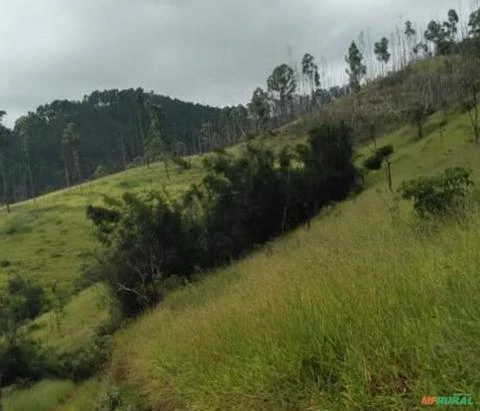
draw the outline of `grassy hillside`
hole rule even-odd
[[[474,394],[479,391],[478,356],[478,309],[474,300],[480,290],[478,245],[480,238],[480,212],[474,206],[467,221],[452,221],[434,228],[417,226],[408,204],[402,202],[396,215],[388,211],[397,205],[387,190],[382,170],[369,175],[365,192],[355,200],[333,207],[317,219],[309,232],[300,229],[197,284],[172,294],[160,307],[117,335],[112,365],[99,387],[94,379],[76,388],[68,382],[45,382],[6,398],[5,409],[19,409],[38,394],[48,399],[42,409],[90,410],[96,397],[111,385],[120,385],[131,401],[144,403],[154,409],[357,409],[361,406],[376,409],[401,409],[417,407],[421,395],[450,394],[462,391]],[[120,196],[123,192],[164,188],[174,196],[202,176],[199,161],[193,158],[194,167],[187,171],[174,170],[168,180],[162,165],[135,169],[14,206],[11,214],[0,213],[0,262],[0,281],[15,271],[35,278],[48,287],[58,281],[65,290],[72,290],[84,264],[88,264],[96,245],[84,212],[87,204],[100,203],[103,195]],[[378,144],[392,143],[395,147],[392,170],[395,187],[405,179],[442,170],[452,164],[472,167],[477,184],[480,180],[480,149],[472,144],[466,115],[451,116],[441,141],[438,131],[442,115],[430,116],[423,141],[415,141],[415,131],[407,126],[383,138]],[[101,305],[101,288],[91,288],[75,296],[65,309],[58,329],[54,312],[37,319],[33,334],[60,352],[72,350],[89,341],[93,328],[106,318],[105,307]],[[295,135],[270,136],[265,142],[274,147],[299,140]],[[368,155],[368,148],[362,148],[361,155]]]
[[[169,193],[173,195],[182,190],[194,179],[198,177],[200,170],[198,166],[186,171],[174,171],[167,180],[163,165],[157,165],[134,169],[65,190],[59,191],[27,202],[14,205],[10,214],[3,210],[0,214],[0,280],[14,271],[37,279],[46,286],[50,286],[59,281],[64,288],[72,289],[83,265],[91,261],[91,254],[95,247],[93,239],[91,225],[86,219],[85,210],[87,205],[101,202],[103,195],[119,196],[126,191],[143,191],[153,189],[163,190],[163,184],[167,185]]]
[[[480,239],[480,208],[472,204],[468,217],[431,225],[420,224],[413,218],[409,204],[402,202],[392,215],[396,203],[386,189],[385,178],[381,171],[369,176],[367,190],[358,198],[335,207],[319,217],[309,232],[299,230],[194,286],[173,294],[154,312],[119,334],[113,362],[114,382],[136,393],[136,400],[155,409],[189,410],[262,409],[418,409],[422,395],[451,395],[458,392],[474,394],[480,390],[478,331],[479,305],[475,302],[480,291],[478,246]],[[476,182],[480,182],[480,148],[472,145],[465,116],[458,115],[451,118],[442,143],[437,131],[438,116],[432,116],[428,123],[429,134],[423,141],[415,141],[413,129],[405,128],[384,138],[381,143],[393,143],[396,149],[393,172],[396,187],[403,180],[456,165],[473,168]]]

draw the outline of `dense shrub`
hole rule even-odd
[[[368,170],[372,170],[372,171],[381,169],[383,161],[383,159],[382,158],[377,156],[378,155],[371,155],[363,162],[363,166]]]
[[[201,187],[192,186],[179,201],[167,200],[162,194],[154,192],[143,198],[130,194],[125,194],[122,202],[111,203],[109,208],[89,207],[86,213],[99,229],[100,238],[106,247],[101,266],[102,277],[118,300],[124,315],[134,315],[159,301],[170,290],[191,280],[198,270],[206,270],[224,264],[281,233],[309,220],[325,205],[345,198],[358,181],[358,173],[352,163],[351,131],[345,124],[323,125],[310,131],[308,145],[297,146],[296,150],[284,149],[278,157],[270,150],[258,145],[248,144],[239,157],[220,150],[204,159],[205,176]]]
[[[33,281],[27,281],[19,276],[10,277],[5,287],[0,292],[0,386],[4,384],[10,384],[20,379],[38,379],[46,372],[51,371],[48,355],[37,343],[27,338],[23,327],[27,321],[34,318],[44,311],[45,303],[45,295],[43,289]]]
[[[77,382],[84,381],[101,370],[109,356],[110,337],[108,336],[97,335],[91,342],[80,349],[76,352],[72,353],[68,353],[60,359],[62,364],[61,373],[63,373],[65,377]]]
[[[162,287],[169,278],[174,276],[187,277],[193,272],[196,245],[193,233],[185,222],[179,204],[170,204],[161,193],[152,192],[144,199],[132,194],[124,194],[122,203],[114,209],[105,209],[91,206],[88,211],[89,216],[99,228],[100,237],[107,249],[102,259],[102,269],[103,279],[119,298],[124,314],[131,315],[140,312],[145,308],[158,302],[163,296]]]
[[[15,305],[15,316],[21,321],[35,318],[43,312],[46,303],[46,299],[44,289],[34,281],[30,280],[28,281],[22,277],[17,275],[10,278],[9,279],[5,290],[10,300],[15,300],[10,303]]]
[[[401,189],[402,197],[406,199],[413,199],[414,203],[414,208],[418,215],[422,217],[428,217],[445,214],[456,209],[463,201],[473,183],[470,177],[472,171],[459,167],[445,169],[444,172],[431,177],[422,177],[403,183]]]
[[[1,378],[0,383],[0,387],[10,385],[18,381],[27,380],[39,380],[43,376],[52,372],[51,362],[48,353],[36,342],[22,336],[13,341],[3,342],[0,346],[0,372]]]
[[[364,161],[363,165],[365,169],[370,170],[377,170],[381,169],[384,159],[393,154],[394,150],[393,145],[387,145],[379,148],[370,156]]]

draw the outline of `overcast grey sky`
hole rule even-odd
[[[276,65],[290,60],[287,46],[291,46],[293,61],[300,60],[303,52],[309,52],[317,58],[323,57],[340,63],[350,41],[358,38],[359,32],[370,27],[372,40],[391,33],[393,28],[407,19],[423,23],[432,18],[444,18],[449,8],[462,9],[466,16],[475,0],[0,0],[0,108],[8,112],[6,123],[11,126],[16,117],[43,104],[58,98],[80,99],[95,89],[141,87],[185,100],[223,106],[247,102],[256,86],[264,86],[267,77]]]

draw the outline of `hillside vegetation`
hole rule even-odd
[[[302,93],[296,94],[295,70],[283,63],[267,79],[268,94],[258,87],[248,109],[238,106],[244,120],[221,123],[236,128],[219,140],[217,131],[202,126],[206,139],[188,133],[194,156],[184,158],[171,133],[164,133],[161,109],[153,97],[130,100],[135,110],[126,110],[126,124],[115,123],[121,93],[93,94],[95,108],[113,115],[104,135],[117,134],[111,171],[124,171],[85,183],[79,156],[79,125],[59,115],[69,103],[56,102],[39,110],[62,148],[56,178],[69,188],[13,204],[9,202],[32,197],[35,193],[27,146],[15,146],[23,162],[17,171],[4,165],[13,159],[2,148],[3,203],[0,215],[0,398],[5,409],[72,410],[270,410],[419,409],[421,397],[480,392],[478,325],[480,210],[480,150],[478,52],[480,29],[465,40],[456,38],[458,15],[449,11],[447,22],[428,24],[421,53],[400,62],[398,71],[383,75],[390,55],[386,37],[374,46],[383,74],[365,83],[366,69],[361,51],[353,41],[347,55],[349,86],[320,90],[318,69],[311,54],[305,54]],[[0,126],[3,147],[28,142],[25,118],[11,130]],[[124,130],[130,130],[131,154],[123,144]],[[203,155],[203,151],[241,141],[238,145]],[[90,178],[106,174],[101,167]],[[479,13],[471,27],[480,27]],[[29,113],[27,125],[37,117]],[[93,103],[85,98],[80,107]]]
[[[477,326],[479,312],[476,296],[480,290],[478,271],[480,261],[477,246],[480,239],[480,211],[476,203],[471,204],[466,217],[434,223],[421,223],[414,218],[408,203],[397,204],[388,191],[381,171],[368,180],[369,188],[356,199],[337,206],[318,218],[307,233],[301,229],[194,286],[173,294],[155,311],[119,334],[114,352],[113,368],[114,382],[135,393],[138,400],[154,409],[196,410],[247,409],[416,409],[423,395],[451,395],[458,392],[475,393],[479,390]],[[396,187],[401,180],[437,171],[452,165],[468,165],[474,169],[476,183],[480,176],[478,147],[472,147],[464,132],[465,118],[456,115],[449,123],[443,148],[435,129],[422,141],[412,140],[412,130],[407,128],[386,137],[381,143],[393,143],[398,151],[392,163]],[[428,123],[434,127],[435,115]]]
[[[308,232],[302,228],[193,286],[173,293],[155,310],[116,335],[111,369],[97,390],[82,384],[60,409],[90,409],[81,402],[112,391],[108,386],[119,386],[124,403],[138,403],[156,409],[359,409],[416,409],[423,395],[451,395],[456,392],[475,393],[479,388],[476,317],[480,314],[474,300],[479,291],[477,245],[479,241],[480,217],[478,206],[472,202],[466,217],[433,223],[421,223],[414,218],[409,202],[398,202],[389,194],[383,170],[371,174],[366,181],[367,189],[357,198],[331,208],[316,219]],[[440,139],[437,128],[443,117],[439,114],[428,118],[428,135],[419,142],[415,137],[415,129],[405,127],[382,138],[378,143],[395,145],[392,169],[395,188],[404,180],[442,170],[448,166],[463,165],[472,168],[475,182],[479,183],[478,147],[471,145],[466,115],[452,115],[446,127],[444,141]],[[366,147],[360,151],[364,159],[371,151]]]

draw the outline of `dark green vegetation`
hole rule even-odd
[[[107,248],[100,271],[113,293],[118,299],[124,314],[133,315],[160,301],[169,288],[192,279],[197,274],[228,263],[255,247],[303,223],[308,223],[324,205],[343,200],[358,181],[358,174],[351,161],[352,155],[351,131],[343,122],[338,125],[324,125],[312,130],[307,145],[297,145],[294,153],[286,146],[277,157],[273,151],[249,143],[238,157],[223,152],[207,157],[204,162],[206,171],[202,187],[193,185],[181,200],[168,201],[162,194],[151,192],[144,201],[135,195],[125,194],[122,202],[111,201],[112,209],[90,206],[86,213],[99,229],[99,237]]]
[[[401,189],[402,197],[406,199],[413,199],[415,211],[422,217],[444,215],[453,211],[459,212],[459,207],[463,205],[465,198],[471,191],[473,184],[471,177],[471,171],[459,167],[446,169],[443,173],[430,177],[420,177],[414,180],[403,183]]]
[[[394,149],[392,145],[388,145],[375,150],[373,154],[363,161],[363,166],[368,170],[377,170],[381,169],[384,160],[394,152]]]
[[[56,311],[55,301],[48,301],[43,288],[37,283],[16,276],[10,278],[5,286],[0,291],[0,386],[7,386],[16,383],[29,383],[45,378],[69,378],[75,381],[82,381],[100,370],[107,357],[109,337],[107,335],[110,330],[102,328],[98,329],[92,342],[74,352],[70,352],[66,355],[59,355],[51,349],[41,344],[37,339],[33,338],[29,330],[29,324],[44,311],[51,310]],[[56,312],[57,328],[60,327],[60,313]]]
[[[102,264],[98,269],[113,293],[117,297],[124,315],[132,316],[160,301],[171,287],[191,281],[195,275],[228,263],[255,247],[303,223],[308,223],[325,205],[343,200],[359,181],[358,173],[351,161],[352,153],[351,130],[343,123],[336,125],[326,124],[311,130],[307,145],[298,144],[293,152],[286,146],[277,157],[274,152],[260,146],[247,145],[240,155],[235,156],[222,152],[207,157],[204,162],[206,171],[201,188],[193,185],[181,200],[169,200],[159,193],[150,192],[145,200],[130,194],[125,194],[122,202],[111,201],[112,209],[89,206],[86,214],[98,226],[100,238],[107,248]]]
[[[169,150],[170,155],[185,155],[204,152],[215,147],[234,143],[243,135],[247,120],[247,110],[240,106],[221,109],[189,103],[145,92],[141,89],[96,91],[79,101],[58,100],[40,107],[17,120],[13,130],[0,127],[0,203],[10,203],[126,169],[130,166],[152,162]],[[156,107],[161,108],[161,124],[157,121]]]

